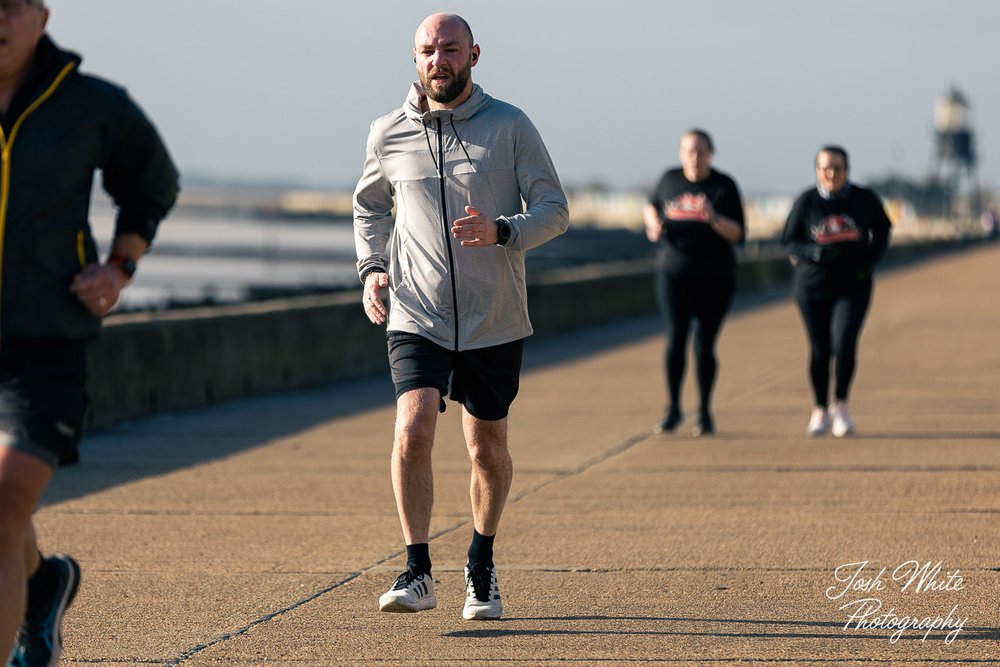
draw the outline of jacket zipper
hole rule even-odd
[[[437,116],[438,147],[438,172],[440,188],[442,219],[445,245],[448,251],[449,273],[453,298],[454,339],[454,352],[459,350],[459,327],[457,289],[453,251],[451,243],[450,227],[447,214],[446,195],[442,125],[441,117]]]
[[[27,117],[52,95],[68,74],[75,68],[76,64],[71,62],[66,64],[47,89],[26,108],[13,125],[9,138],[6,137],[2,127],[0,127],[0,178],[0,300],[2,298],[4,244],[6,229],[6,222],[10,191],[10,161],[13,144],[19,129]]]

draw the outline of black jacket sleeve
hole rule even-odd
[[[109,136],[102,166],[103,186],[118,207],[115,236],[135,232],[151,244],[160,222],[172,208],[179,192],[179,175],[159,134],[144,114],[125,92],[121,91],[114,123],[108,130]]]

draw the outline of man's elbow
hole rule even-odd
[[[568,204],[565,202],[559,202],[555,207],[555,214],[554,216],[557,228],[560,234],[566,232],[569,226],[570,220]]]

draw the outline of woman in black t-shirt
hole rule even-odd
[[[666,322],[667,342],[665,365],[669,401],[664,418],[654,428],[655,432],[673,432],[682,421],[681,390],[685,370],[687,342],[692,323],[697,322],[693,344],[700,398],[699,420],[693,431],[695,436],[713,434],[715,429],[711,409],[711,395],[717,373],[715,343],[735,290],[736,262],[733,245],[743,241],[745,222],[740,194],[734,179],[710,166],[714,151],[712,139],[704,130],[694,129],[682,135],[680,146],[681,167],[668,170],[661,178],[642,213],[649,241],[660,244],[657,281],[657,295]]]
[[[848,154],[840,146],[824,146],[817,154],[815,162],[817,186],[806,191],[794,203],[781,236],[794,266],[793,290],[810,342],[810,376],[815,402],[807,429],[808,436],[820,436],[830,431],[838,438],[853,433],[854,423],[848,409],[848,396],[855,369],[857,343],[872,294],[872,270],[887,248],[891,224],[879,199],[873,192],[848,181]],[[831,358],[834,362],[834,404],[828,406]]]

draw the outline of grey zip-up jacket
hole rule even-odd
[[[568,204],[554,167],[536,128],[520,109],[486,95],[476,84],[469,98],[455,109],[427,111],[424,90],[415,82],[401,108],[372,122],[363,172],[354,195],[354,222],[358,272],[362,279],[373,270],[389,273],[390,305],[387,330],[419,334],[448,349],[461,350],[500,345],[532,334],[527,308],[524,253],[563,233],[568,227]],[[471,206],[487,217],[507,220],[513,231],[507,246],[463,247],[450,235],[453,220],[466,216],[465,206]]]

